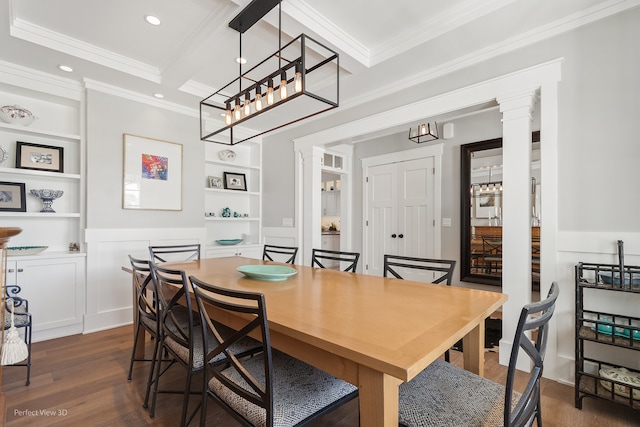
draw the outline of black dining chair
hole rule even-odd
[[[485,272],[491,274],[492,272],[499,273],[502,267],[502,241],[497,239],[484,236],[482,236],[482,257],[485,268]]]
[[[183,261],[199,260],[201,257],[201,244],[186,244],[184,245],[150,245],[149,248],[150,260],[155,263],[160,262]]]
[[[548,324],[554,312],[559,290],[557,283],[553,282],[547,297],[542,301],[525,305],[520,315],[511,352],[506,383],[506,387],[451,364],[439,360],[435,361],[411,380],[400,385],[399,404],[399,425],[412,427],[433,426],[449,427],[468,426],[531,426],[535,419],[541,427],[540,387],[548,334]],[[532,366],[526,385],[521,393],[514,389],[516,364],[520,355],[529,357]],[[533,342],[529,335],[536,338]]]
[[[6,301],[5,302],[4,325],[5,333],[11,326],[11,314],[13,313],[15,327],[19,330],[24,329],[24,341],[27,347],[28,352],[25,360],[18,363],[14,363],[6,366],[17,366],[26,367],[26,386],[30,385],[31,354],[32,334],[32,315],[29,311],[28,302],[29,301],[17,295],[22,291],[20,285],[6,285],[5,290]],[[10,298],[13,303],[8,303]]]
[[[355,252],[336,251],[320,249],[312,249],[312,256],[311,265],[312,267],[327,268],[325,265],[329,266],[333,262],[337,261],[339,263],[344,262],[348,263],[346,268],[342,271],[349,272],[356,272],[356,270],[360,254]]]
[[[214,349],[205,356],[206,380],[201,407],[201,427],[206,424],[206,409],[208,398],[212,398],[243,426],[304,426],[357,396],[356,387],[325,372],[272,348],[264,294],[218,287],[189,276],[201,316],[201,325],[210,332],[204,336],[213,336],[214,344],[207,347]],[[236,333],[225,338],[217,325],[206,312],[209,307],[229,313],[243,323]],[[261,350],[249,358],[241,357],[232,346],[239,340],[245,338],[250,334],[259,337]],[[228,361],[227,365],[209,363],[222,356]]]
[[[262,259],[265,260],[282,262],[290,264],[295,264],[295,260],[298,252],[298,247],[269,245],[264,244],[263,253]]]
[[[406,279],[401,274],[405,274],[406,269],[429,272],[433,275],[425,279],[430,283],[438,284],[444,282],[447,286],[451,286],[452,279],[456,264],[456,260],[434,259],[384,254],[384,265],[383,276],[387,277],[390,275],[398,279]],[[445,351],[445,361],[450,362],[450,350]]]
[[[220,354],[216,357],[205,360],[205,355],[213,349],[206,345],[214,345],[214,337],[203,337],[199,314],[193,311],[189,288],[188,280],[184,271],[166,268],[151,262],[150,265],[153,283],[158,297],[158,303],[160,307],[160,333],[158,339],[159,343],[155,357],[155,368],[153,372],[154,378],[149,380],[148,385],[154,387],[149,417],[154,418],[157,398],[158,393],[175,393],[184,395],[181,419],[181,427],[186,426],[195,416],[200,408],[200,403],[195,407],[189,416],[188,411],[189,402],[192,392],[192,381],[194,376],[203,371],[205,363],[220,364],[226,364],[225,354]],[[167,390],[159,388],[160,378],[175,364],[181,365],[186,371],[184,390]],[[242,356],[253,354],[259,346],[258,342],[250,337],[233,341],[233,350]],[[224,337],[233,336],[235,331],[222,325],[217,325],[219,333]],[[161,356],[162,352],[167,352],[170,358],[164,360]],[[186,312],[186,322],[183,317]]]

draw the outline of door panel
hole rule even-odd
[[[402,162],[368,167],[369,182],[367,190],[368,199],[367,216],[369,223],[367,230],[368,253],[370,258],[366,260],[368,274],[383,275],[383,255],[388,254],[422,257],[433,257],[435,253],[434,233],[435,227],[433,223],[435,216],[433,205],[434,179],[433,175],[434,159],[430,157]],[[410,272],[404,272],[415,280],[429,281],[424,273],[416,275]]]

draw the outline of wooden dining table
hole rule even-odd
[[[507,300],[507,296],[501,293],[438,285],[289,264],[298,273],[282,281],[265,281],[248,278],[236,269],[243,265],[275,264],[268,261],[239,257],[227,257],[166,264],[162,266],[178,269],[211,284],[232,289],[262,293],[265,297],[272,346],[359,387],[360,426],[398,426],[399,384],[410,380],[459,340],[463,340],[464,368],[482,376],[484,363],[484,320]],[[241,322],[231,315],[213,311],[208,314],[231,327]]]

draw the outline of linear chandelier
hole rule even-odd
[[[339,54],[302,33],[282,47],[281,5],[279,15],[279,43],[277,51],[244,73],[240,62],[238,77],[200,102],[200,140],[228,145],[234,145],[335,108],[339,106]],[[242,58],[242,34],[276,6],[281,4],[281,0],[254,0],[230,22],[229,26],[240,33],[240,58]],[[234,127],[243,125],[235,133]]]
[[[437,122],[434,122],[434,126],[432,130],[429,122],[418,125],[416,129],[410,128],[409,133],[409,139],[417,143],[421,143],[433,141],[439,139],[437,129]]]

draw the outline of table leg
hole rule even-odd
[[[484,318],[480,323],[463,338],[463,354],[464,368],[469,371],[484,377],[484,347],[485,325]]]
[[[360,426],[373,427],[391,426],[398,427],[399,387],[401,380],[364,366],[360,365],[358,370],[359,388]]]

